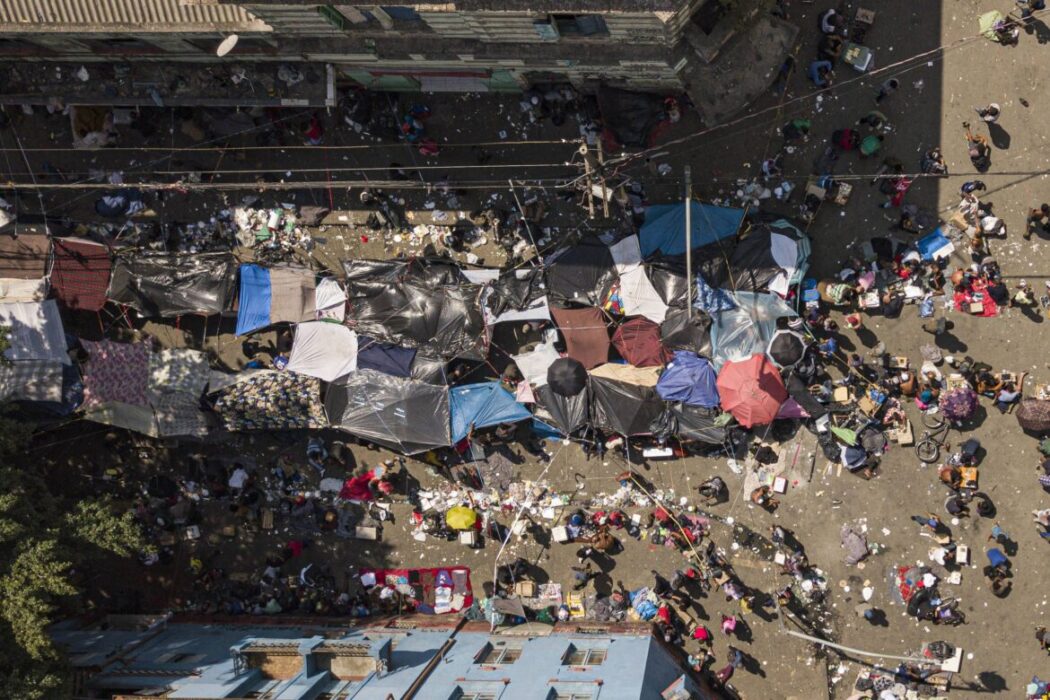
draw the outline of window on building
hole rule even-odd
[[[585,37],[598,36],[605,36],[609,34],[607,26],[603,17],[599,15],[582,15],[552,14],[549,21],[556,29],[559,35],[563,37],[581,36]]]
[[[522,647],[517,644],[509,644],[503,641],[488,644],[479,654],[476,658],[476,663],[480,665],[508,665],[512,664],[520,658],[522,651]]]
[[[561,688],[553,688],[547,696],[546,700],[593,700],[595,695],[591,692],[582,690],[572,690]]]
[[[390,16],[390,18],[396,21],[421,21],[422,19],[419,13],[411,7],[401,6],[388,6],[384,5],[379,7]]]
[[[499,700],[501,694],[505,686],[505,682],[490,682],[464,681],[455,687],[448,700]]]
[[[581,648],[571,644],[563,660],[563,665],[572,666],[595,666],[600,665],[605,661],[608,651],[604,648]]]

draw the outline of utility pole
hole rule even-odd
[[[684,169],[685,183],[685,194],[684,198],[685,210],[685,223],[687,290],[686,292],[687,310],[687,318],[691,320],[692,316],[692,305],[691,301],[693,285],[692,282],[692,268],[691,261],[692,257],[691,208],[691,167],[687,164]]]
[[[579,148],[579,152],[583,158],[585,166],[586,200],[590,219],[594,219],[595,215],[595,208],[593,198],[593,177],[594,173],[597,169],[597,163],[587,144],[583,143]]]
[[[609,219],[609,193],[607,189],[606,182],[604,175],[604,153],[601,139],[598,139],[597,145],[599,168],[600,173],[602,197],[603,211],[604,218]]]

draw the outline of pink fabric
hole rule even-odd
[[[147,343],[124,344],[106,340],[97,342],[82,340],[82,344],[90,357],[84,372],[84,408],[94,408],[109,402],[117,402],[140,406],[148,406],[148,393],[150,349]]]
[[[375,478],[374,471],[370,471],[365,474],[360,476],[350,478],[346,480],[340,492],[339,497],[346,500],[367,501],[373,500],[373,495],[369,487],[369,483]]]

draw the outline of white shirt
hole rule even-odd
[[[238,467],[231,475],[228,481],[228,487],[235,489],[241,489],[248,479],[248,475],[245,469]]]

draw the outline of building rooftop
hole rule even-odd
[[[626,13],[675,12],[687,4],[689,0],[456,0],[452,2],[403,2],[399,6],[412,8],[418,11],[441,12],[467,11],[490,12],[582,13]],[[205,3],[265,5],[317,5],[313,0],[187,0],[196,3]],[[352,1],[337,4],[362,7],[372,7],[377,3]]]
[[[236,31],[263,32],[270,31],[270,27],[236,4],[189,4],[182,0],[3,0],[0,4],[0,33],[25,31],[56,33],[72,31],[102,33],[134,29],[136,33],[165,32],[205,32],[210,33]]]

